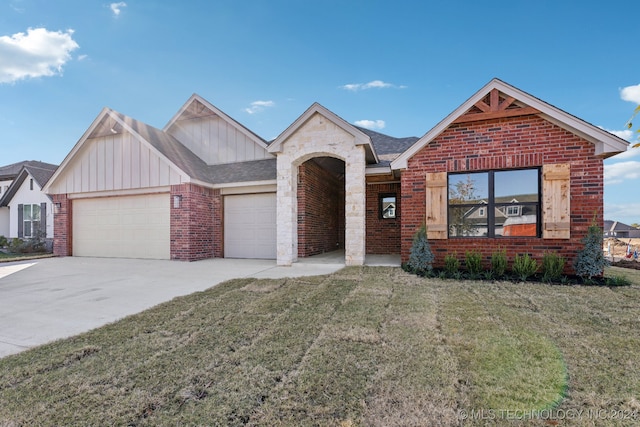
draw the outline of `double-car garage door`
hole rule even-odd
[[[170,197],[168,193],[159,194],[81,199],[73,200],[73,255],[78,256],[164,259],[170,259]],[[276,200],[275,193],[224,196],[224,256],[230,258],[253,258],[276,259]]]
[[[129,258],[170,259],[170,198],[168,192],[159,194],[83,199],[73,200],[73,255],[78,256]]]

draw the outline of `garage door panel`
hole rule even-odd
[[[225,211],[225,217],[224,221],[225,227],[225,243],[224,247],[225,257],[232,258],[251,258],[276,259],[276,198],[275,193],[265,193],[263,194],[241,195],[226,196],[224,201]]]
[[[168,194],[148,195],[73,200],[73,253],[77,256],[116,257],[131,258],[170,259],[170,207]]]

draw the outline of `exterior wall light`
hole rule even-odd
[[[176,208],[180,208],[182,199],[182,195],[174,195],[173,198],[173,207]]]
[[[54,205],[54,212],[55,214],[59,214],[61,211],[61,203],[59,202],[55,202]]]

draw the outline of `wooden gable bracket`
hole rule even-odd
[[[492,89],[488,96],[489,103],[485,102],[486,97],[475,103],[473,108],[453,121],[453,123],[464,123],[476,121],[495,119],[527,115],[540,114],[539,110],[528,106],[518,107],[514,105],[515,97],[507,96],[501,99],[498,89]],[[479,110],[479,112],[474,112],[474,110]]]

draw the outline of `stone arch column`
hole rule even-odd
[[[312,158],[328,156],[345,161],[345,265],[364,265],[365,251],[366,190],[365,173],[366,162],[364,146],[355,144],[355,137],[318,115],[317,115],[287,139],[277,157],[277,265],[289,266],[297,260],[298,247],[297,224],[297,170],[299,165]]]

